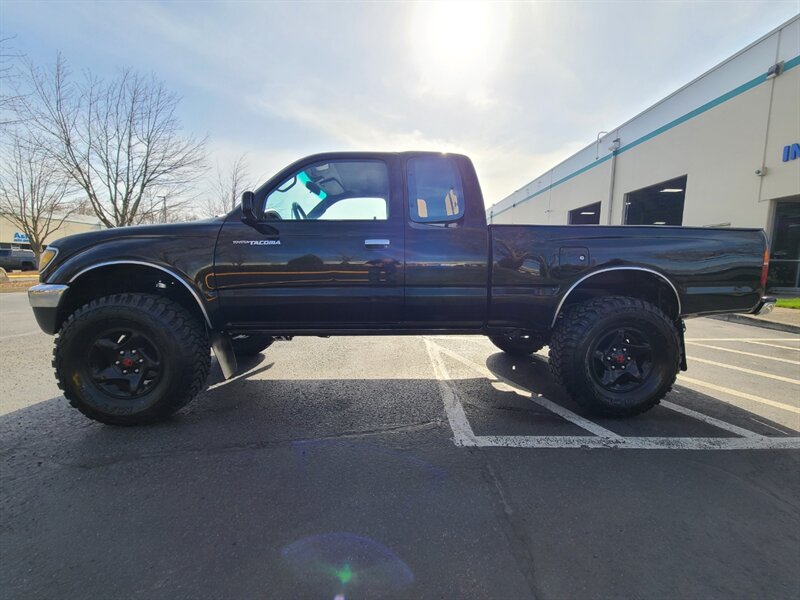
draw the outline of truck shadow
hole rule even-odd
[[[50,458],[60,464],[90,466],[115,461],[129,454],[137,457],[225,448],[279,446],[310,440],[430,434],[435,443],[452,447],[452,432],[444,413],[439,380],[428,378],[404,379],[277,379],[261,378],[274,367],[267,355],[243,363],[243,373],[225,382],[215,360],[206,391],[171,419],[155,425],[129,428],[110,427],[88,420],[72,408],[61,396],[0,416],[0,453],[20,453]],[[571,401],[551,379],[546,359],[537,355],[520,359],[496,352],[485,359],[489,371],[522,390],[479,376],[455,376],[446,382],[455,390],[475,435],[592,435],[534,400],[539,396],[622,436],[730,437],[736,434],[661,405],[642,415],[625,420],[593,416]],[[718,399],[678,385],[665,400],[705,415],[768,437],[797,436],[797,430]]]
[[[551,377],[547,357],[536,354],[529,357],[517,358],[498,352],[487,357],[486,367],[497,376],[542,396],[571,411],[619,434],[627,436],[653,435],[655,430],[661,430],[660,435],[688,436],[700,435],[699,431],[706,431],[705,435],[717,435],[727,437],[734,434],[715,428],[711,432],[708,424],[703,424],[693,417],[678,413],[660,405],[645,413],[632,418],[597,417],[570,399]],[[767,436],[793,436],[798,434],[798,430],[714,397],[676,383],[664,400],[715,419]],[[520,405],[517,399],[508,397],[513,406]]]

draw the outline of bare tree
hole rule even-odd
[[[0,214],[16,224],[27,237],[37,260],[44,249],[47,238],[60,228],[63,223],[75,209],[76,205],[68,201],[69,187],[69,180],[57,169],[43,149],[18,138],[14,138],[11,144],[5,148],[0,164]]]
[[[12,37],[0,37],[0,127],[16,124],[18,117],[14,110],[14,104],[20,98],[14,93],[16,74],[12,61],[20,57],[11,51],[10,44]]]
[[[149,224],[183,222],[199,219],[196,210],[194,197],[183,195],[179,197],[175,197],[162,193],[148,193],[143,198],[134,224]]]
[[[212,184],[212,191],[206,203],[206,209],[210,217],[229,212],[236,207],[241,193],[251,186],[250,176],[246,161],[246,155],[241,155],[224,169],[217,163],[215,178]]]
[[[149,218],[145,213],[156,195],[176,199],[204,173],[205,141],[182,135],[176,112],[179,98],[156,79],[144,77],[131,70],[123,70],[115,80],[104,81],[87,73],[80,81],[72,77],[61,55],[51,70],[40,70],[31,63],[26,64],[25,78],[30,93],[20,97],[19,110],[24,115],[26,125],[39,143],[59,166],[84,192],[95,215],[108,227],[132,225]]]

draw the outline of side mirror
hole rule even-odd
[[[241,198],[242,219],[246,222],[254,223],[258,220],[255,211],[255,194],[251,191],[244,191]]]

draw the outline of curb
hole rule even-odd
[[[767,329],[796,334],[800,334],[800,326],[772,321],[766,320],[752,316],[743,314],[723,314],[721,315],[715,315],[708,317],[713,319],[738,323]]]

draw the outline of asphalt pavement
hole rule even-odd
[[[52,339],[38,331],[23,294],[0,294],[0,598],[416,598],[578,599],[587,598],[798,598],[800,587],[800,336],[705,318],[688,322],[689,367],[663,405],[633,420],[596,419],[580,411],[549,379],[544,352],[522,360],[504,356],[484,338],[467,336],[303,338],[275,344],[227,383],[214,362],[208,389],[169,422],[149,427],[113,428],[86,420],[59,395],[50,366]]]

